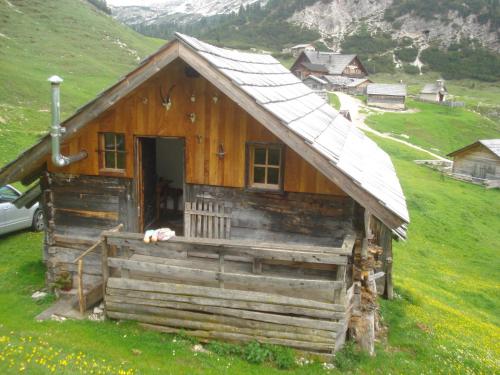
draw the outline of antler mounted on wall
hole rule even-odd
[[[172,100],[171,96],[172,92],[176,85],[174,83],[168,90],[166,96],[164,93],[163,95],[163,90],[161,85],[160,88],[160,95],[162,106],[164,106],[168,112],[172,105]]]

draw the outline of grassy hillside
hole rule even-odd
[[[467,109],[461,108],[452,108],[429,103],[416,102],[410,99],[407,103],[408,108],[414,112],[407,113],[379,113],[369,116],[366,122],[369,126],[381,132],[393,134],[439,154],[445,155],[479,139],[497,138],[500,133],[500,124]]]
[[[156,50],[164,41],[145,37],[116,22],[84,1],[72,0],[50,0],[10,1],[2,0],[0,6],[0,87],[0,164],[5,163],[21,150],[45,133],[49,125],[50,87],[46,79],[53,74],[60,75],[65,81],[62,87],[62,113],[64,117],[89,100],[137,64],[140,59]],[[8,143],[2,140],[9,138]]]
[[[253,365],[240,357],[252,359],[260,352],[251,346],[239,354],[234,346],[212,345],[213,354],[192,353],[193,343],[183,338],[144,331],[133,323],[73,321],[36,323],[33,317],[48,307],[53,298],[34,303],[30,295],[45,286],[44,276],[45,268],[41,260],[42,234],[22,232],[0,237],[0,374],[94,373],[147,374],[151,373],[180,374],[311,374],[352,372],[357,374],[378,373],[498,373],[500,352],[499,305],[498,244],[500,240],[500,193],[446,178],[424,167],[415,165],[412,160],[427,157],[387,140],[375,140],[391,154],[407,196],[412,221],[408,241],[395,244],[394,269],[397,298],[393,301],[382,301],[382,315],[389,327],[387,340],[380,339],[376,358],[369,358],[349,348],[338,356],[335,370],[325,371],[321,363],[293,367],[287,371],[276,369],[277,365],[290,362],[286,351],[276,355],[273,364]],[[62,90],[63,112],[66,116],[134,66],[138,55],[142,57],[155,49],[161,42],[142,37],[116,23],[87,4],[76,0],[24,1],[0,1],[0,162],[6,162],[47,130],[49,122],[49,86],[45,79],[55,73],[66,79]],[[443,133],[435,133],[435,144],[444,149]],[[454,130],[458,139],[466,129],[462,126]]]

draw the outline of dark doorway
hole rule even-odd
[[[177,235],[183,235],[184,179],[184,139],[178,138],[159,138],[139,137],[138,142],[138,150],[139,191],[141,214],[139,218],[142,230],[154,229],[167,227],[175,231]]]

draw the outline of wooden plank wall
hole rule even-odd
[[[500,179],[500,158],[480,144],[478,146],[465,150],[454,157],[453,168],[453,173],[462,174],[485,179]]]
[[[137,231],[137,218],[134,200],[135,191],[133,181],[126,178],[83,176],[75,176],[63,174],[50,174],[44,178],[43,207],[47,222],[47,233],[45,243],[44,259],[47,265],[47,280],[50,284],[57,278],[61,271],[77,272],[76,266],[73,262],[77,257],[97,240],[101,232],[123,223],[126,230]],[[84,280],[86,284],[91,284],[99,279],[101,272],[99,251],[84,258]]]
[[[257,193],[240,189],[201,185],[187,184],[186,189],[186,201],[194,201],[202,197],[224,201],[232,210],[231,224],[232,230],[232,238],[243,237],[247,236],[255,240],[269,240],[269,232],[281,233],[283,237],[276,240],[283,242],[304,241],[313,243],[323,237],[327,242],[322,243],[333,246],[335,242],[343,238],[346,228],[352,227],[352,219],[354,215],[354,201],[348,196],[332,196],[317,194],[293,193],[278,194],[266,193]]]
[[[105,259],[109,267],[105,298],[106,312],[110,318],[135,320],[161,331],[171,332],[180,329],[188,329],[187,333],[203,339],[220,339],[232,341],[243,341],[258,340],[262,342],[285,345],[300,349],[331,354],[344,340],[350,313],[351,300],[346,290],[345,272],[338,272],[344,270],[352,250],[354,239],[348,239],[341,248],[332,248],[292,245],[288,249],[285,244],[277,244],[275,250],[271,244],[260,247],[252,242],[181,238],[161,243],[145,244],[140,235],[124,233],[106,235],[106,245],[120,250],[114,255],[108,254]]]
[[[63,169],[55,168],[48,159],[48,167],[50,171],[60,171],[73,174],[96,175],[106,175],[98,169],[98,132],[117,132],[125,134],[127,154],[125,171],[123,177],[134,178],[134,136],[181,137],[185,139],[185,174],[187,183],[232,187],[245,187],[245,162],[246,154],[245,145],[247,141],[280,142],[277,138],[232,101],[220,92],[204,78],[187,78],[184,72],[187,65],[180,60],[176,60],[128,96],[116,104],[64,145],[63,152],[72,154],[84,149],[89,153],[88,158]],[[346,194],[313,168],[297,154],[289,149],[285,149],[285,162],[284,185],[286,191],[342,195]],[[165,92],[174,84],[176,85],[172,92],[172,108],[168,111],[161,105],[160,88]],[[217,156],[222,143],[225,153],[224,159]],[[190,113],[196,114],[196,120],[193,124],[189,118]]]

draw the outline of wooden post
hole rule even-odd
[[[85,310],[84,292],[83,279],[83,259],[79,259],[78,262],[78,292],[79,306],[79,310],[81,314],[84,314]]]
[[[224,268],[224,254],[221,250],[221,252],[219,252],[219,288],[224,289],[224,282],[223,278]]]
[[[103,296],[107,295],[106,294],[106,291],[107,283],[109,276],[108,257],[108,247],[106,238],[103,237],[102,240],[101,244],[102,254],[102,264],[103,288]]]
[[[336,280],[344,282],[344,286],[342,288],[334,290],[334,303],[337,304],[344,304],[345,302],[346,289],[345,280],[346,270],[346,266],[341,265],[337,265],[337,269]]]

